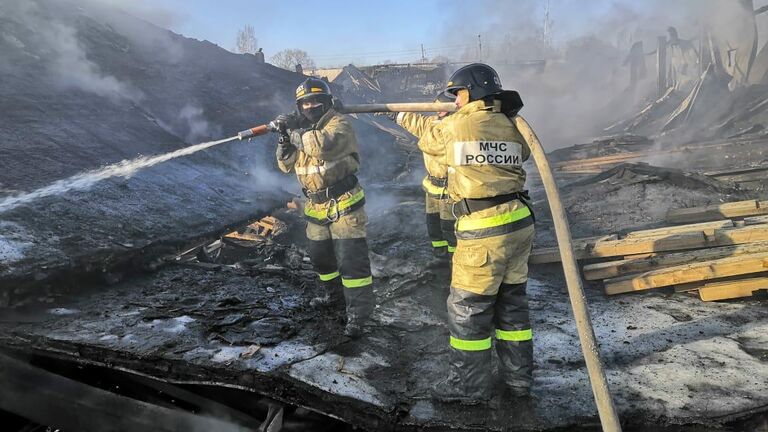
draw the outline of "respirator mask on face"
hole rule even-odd
[[[307,100],[301,101],[300,105],[301,113],[313,124],[317,123],[328,110],[330,106],[330,98],[327,98],[320,96],[310,98]]]
[[[318,104],[309,108],[302,108],[302,113],[309,121],[316,124],[325,113],[326,109],[324,104]]]

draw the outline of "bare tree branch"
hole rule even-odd
[[[236,50],[238,53],[245,54],[245,53],[252,54],[256,53],[258,50],[258,41],[255,35],[255,31],[253,27],[249,25],[245,25],[245,27],[238,31],[236,45]]]
[[[270,59],[272,64],[276,66],[284,69],[293,71],[297,64],[301,64],[304,69],[315,69],[315,62],[306,51],[295,49],[286,49],[277,53]]]

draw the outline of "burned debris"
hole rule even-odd
[[[568,296],[542,177],[531,162],[524,165],[537,224],[528,282],[534,352],[533,399],[521,402],[496,388],[487,403],[467,405],[436,400],[432,388],[445,377],[451,353],[446,303],[452,277],[448,259],[434,255],[424,224],[423,161],[414,138],[392,120],[363,113],[348,115],[360,144],[360,184],[365,187],[370,268],[376,305],[357,340],[344,334],[347,315],[343,307],[317,308],[311,302],[326,293],[317,280],[305,231],[305,197],[293,179],[277,175],[273,135],[233,141],[151,166],[19,202],[34,191],[131,162],[206,144],[295,108],[294,88],[310,76],[323,81],[344,103],[431,102],[463,62],[452,59],[288,71],[271,66],[261,56],[232,54],[208,42],[188,39],[95,2],[32,0],[29,7],[0,4],[0,88],[9,108],[0,121],[6,139],[0,149],[0,364],[0,421],[24,431],[42,424],[69,430],[416,430],[599,430],[598,418]],[[543,142],[562,194],[605,372],[623,425],[643,430],[692,425],[706,431],[765,429],[767,364],[768,162],[768,52],[756,27],[766,16],[749,0],[717,10],[736,24],[672,22],[633,34],[629,44],[583,39],[558,54],[551,45],[539,59],[496,57],[493,41],[485,46],[486,60],[500,70],[503,83],[519,87],[535,125],[555,140]],[[75,59],[86,62],[91,81],[58,82],[64,75],[52,40],[74,37]],[[574,84],[586,80],[584,70],[615,78],[601,98],[585,100]],[[581,107],[573,116],[595,115],[594,124],[580,125],[561,113],[572,110],[571,91]],[[612,62],[610,72],[601,62],[577,61],[580,53],[598,51]],[[108,90],[90,83],[117,83]],[[118,414],[123,420],[105,427]]]

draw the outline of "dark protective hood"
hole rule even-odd
[[[330,108],[329,104],[323,102],[322,104],[312,108],[308,109],[300,109],[301,114],[310,122],[313,124],[316,124]]]

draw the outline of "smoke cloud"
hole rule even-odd
[[[92,4],[106,6],[110,8],[118,9],[135,17],[163,28],[171,28],[186,19],[182,11],[169,9],[155,1],[143,0],[134,0],[130,1],[120,0],[85,0]]]
[[[35,33],[27,33],[15,35],[4,34],[3,37],[10,45],[43,63],[48,70],[50,78],[59,85],[68,88],[74,88],[114,100],[140,100],[143,96],[141,92],[130,84],[102,71],[98,65],[88,59],[86,52],[79,41],[76,29],[61,22],[54,17],[49,16],[45,8],[33,0],[23,2],[9,2],[0,6],[0,10],[6,19],[11,19],[19,28],[35,29]]]
[[[533,0],[506,1],[500,0],[486,0],[473,3],[476,14],[460,10],[443,25],[445,45],[465,46],[453,55],[454,60],[487,62],[498,70],[505,88],[519,90],[526,106],[521,114],[529,119],[549,149],[558,148],[600,136],[605,127],[638,111],[640,106],[655,97],[655,55],[658,36],[666,36],[668,27],[675,26],[682,39],[694,40],[697,50],[699,34],[704,27],[716,32],[728,43],[744,36],[742,0],[681,0],[673,2],[658,0],[639,2],[624,0],[608,2],[583,2],[572,0],[553,0],[549,2]],[[631,47],[635,42],[643,42],[647,74],[631,88],[629,68],[625,63]],[[546,66],[542,69],[520,64],[535,61],[546,61]]]
[[[54,54],[54,60],[52,64],[52,72],[58,81],[65,86],[69,86],[104,97],[112,99],[125,99],[136,101],[143,97],[142,93],[129,84],[121,81],[113,76],[103,73],[96,64],[88,60],[83,49],[79,44],[75,29],[56,23],[52,23],[41,34],[45,39]]]
[[[199,106],[188,103],[181,110],[178,117],[183,121],[188,129],[186,136],[186,142],[194,142],[198,140],[221,135],[222,131],[221,127],[212,125],[205,117],[203,109]]]

